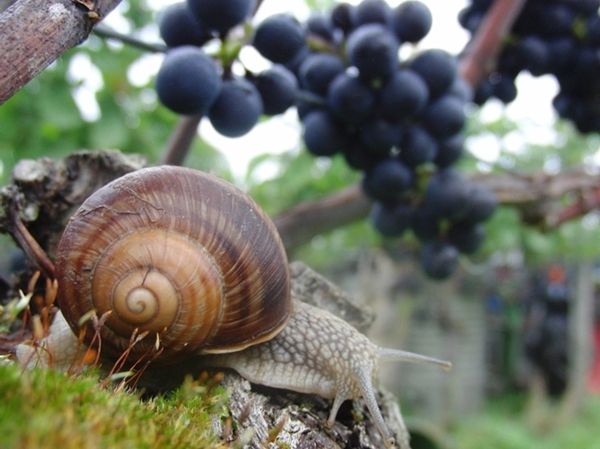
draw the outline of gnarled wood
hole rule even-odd
[[[0,105],[37,75],[62,54],[86,39],[97,21],[104,17],[118,5],[121,0],[97,0],[95,7],[86,6],[95,3],[82,0],[21,0],[16,2],[0,15]]]

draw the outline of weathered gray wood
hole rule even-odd
[[[0,105],[26,84],[66,51],[84,41],[88,36],[96,22],[104,17],[118,5],[121,0],[97,0],[96,5],[90,0],[20,0],[13,4],[0,15]]]

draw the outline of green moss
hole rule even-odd
[[[37,371],[25,372],[13,365],[2,365],[0,369],[0,447],[5,449],[23,447],[40,449],[133,448],[209,448],[220,447],[210,425],[211,415],[223,416],[226,397],[222,387],[210,388],[198,382],[187,381],[178,391],[168,396],[143,401],[135,394],[121,388],[103,387],[96,375],[71,376],[51,371]]]

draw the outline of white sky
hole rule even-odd
[[[496,101],[490,101],[481,110],[482,121],[495,121],[504,111],[512,119],[520,122],[520,130],[501,143],[492,135],[471,139],[467,144],[469,150],[483,161],[490,163],[497,162],[501,146],[517,152],[521,151],[527,143],[553,143],[558,138],[552,128],[556,115],[551,105],[551,101],[557,91],[556,82],[550,76],[534,79],[528,75],[521,75],[518,79],[519,97],[507,107]],[[223,152],[229,162],[234,175],[239,181],[244,175],[249,161],[259,153],[279,153],[298,148],[300,141],[300,126],[293,109],[284,114],[261,123],[245,136],[233,139],[219,135],[205,118],[200,125],[199,132],[203,139]],[[432,31],[415,47],[402,48],[401,55],[405,57],[413,51],[428,48],[442,48],[456,55],[463,49],[468,39],[468,34],[458,25],[457,14],[467,4],[467,0],[423,0],[432,11],[433,19]],[[95,91],[102,87],[102,76],[84,53],[73,59],[69,74],[70,80],[83,82],[74,96],[84,118],[88,120],[100,119],[100,111],[93,97]],[[130,82],[135,85],[144,85],[156,75],[163,55],[147,54],[131,66],[127,75]],[[306,19],[310,13],[303,0],[265,0],[255,20],[259,21],[271,14],[281,12],[290,12],[300,19]],[[128,6],[124,2],[104,20],[107,25],[121,32],[129,32],[129,24],[119,12]],[[241,55],[251,68],[266,66],[266,62],[255,52],[247,51]],[[157,39],[157,27],[151,24],[143,32],[143,37],[151,41]],[[147,0],[148,4],[157,10],[178,0]],[[275,174],[277,167],[266,164],[260,177],[269,177]],[[402,0],[388,0],[391,6],[397,6]],[[345,0],[356,5],[360,0]]]

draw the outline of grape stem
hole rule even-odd
[[[120,33],[104,25],[97,25],[93,31],[94,34],[105,39],[115,39],[120,41],[123,43],[142,50],[155,53],[165,53],[168,49],[166,45],[157,43],[151,44],[138,39],[132,36]]]
[[[183,165],[183,162],[188,153],[196,134],[197,129],[202,118],[202,115],[197,115],[193,116],[182,116],[177,124],[170,137],[165,149],[159,162],[160,165]]]

